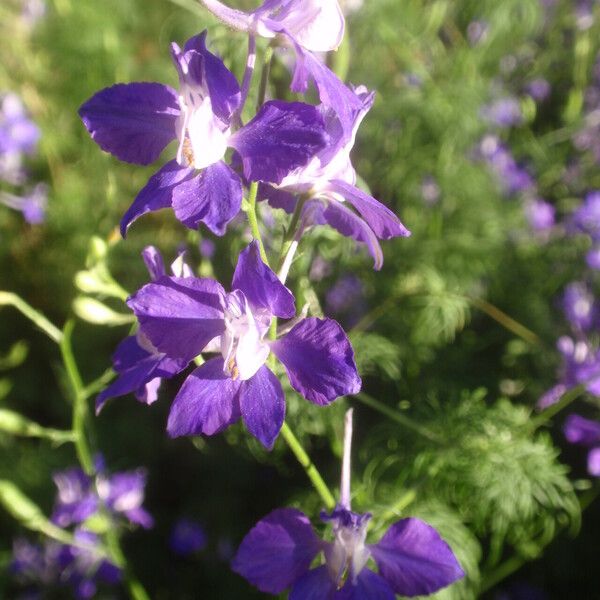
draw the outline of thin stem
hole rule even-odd
[[[301,444],[285,421],[281,429],[281,434],[290,449],[297,459],[309,478],[315,489],[321,498],[327,510],[334,510],[336,502],[332,494],[315,466]]]
[[[252,235],[259,245],[260,254],[262,259],[267,265],[269,264],[259,227],[256,209],[256,204],[258,188],[258,182],[251,182],[249,189],[249,193],[247,205],[247,213],[249,224],[251,229]]]
[[[60,343],[63,333],[54,325],[41,313],[37,311],[18,296],[12,292],[0,291],[0,306],[5,305],[10,305],[17,309],[26,317],[39,327],[43,331],[56,343]]]
[[[263,59],[262,69],[257,101],[257,111],[259,111],[263,104],[266,96],[266,92],[270,73],[271,64],[273,56],[273,48],[270,44],[266,49]]]
[[[254,35],[250,33],[248,40],[248,48],[246,64],[241,89],[241,99],[239,107],[236,114],[241,123],[241,117],[248,95],[256,63],[256,39]]]
[[[566,391],[557,402],[546,409],[539,415],[529,421],[528,426],[533,430],[537,429],[567,407],[586,391],[586,384],[589,382],[584,382]]]
[[[72,429],[75,436],[75,444],[78,458],[84,471],[89,475],[94,474],[94,466],[91,449],[90,449],[85,431],[85,426],[88,413],[84,385],[75,360],[71,343],[71,336],[74,326],[74,322],[70,320],[65,324],[60,345],[60,349],[68,379],[71,387],[73,403],[73,408]]]
[[[354,396],[354,397],[366,405],[376,410],[403,426],[414,431],[423,437],[438,444],[442,444],[443,440],[437,435],[413,420],[399,412],[372,397],[363,392],[361,392]]]
[[[345,422],[343,448],[343,452],[342,471],[340,489],[340,505],[347,510],[351,510],[351,454],[353,427],[353,409],[349,409],[345,415]]]
[[[465,297],[469,302],[503,326],[508,330],[520,337],[529,343],[536,345],[541,343],[540,338],[533,332],[526,327],[515,320],[494,305],[480,298]]]

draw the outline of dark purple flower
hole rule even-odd
[[[263,592],[276,595],[291,587],[289,600],[394,600],[396,594],[409,597],[430,594],[460,579],[464,574],[451,549],[431,526],[416,518],[407,518],[394,523],[377,544],[366,544],[367,525],[372,515],[352,512],[350,508],[350,477],[351,411],[347,411],[340,503],[330,515],[323,514],[322,519],[333,527],[334,542],[323,541],[317,537],[307,516],[295,509],[277,509],[256,524],[243,540],[232,562],[232,569]],[[310,569],[314,560],[322,551],[326,564]],[[367,566],[371,558],[378,566],[378,575]]]
[[[350,161],[350,154],[358,127],[373,103],[374,95],[362,87],[355,90],[355,98],[360,99],[361,106],[353,115],[351,129],[346,129],[335,110],[324,105],[320,106],[329,136],[329,143],[308,164],[289,173],[274,190],[264,185],[262,191],[272,205],[292,212],[297,201],[293,194],[300,194],[309,199],[304,206],[302,216],[303,225],[328,224],[344,235],[366,244],[374,260],[376,269],[380,269],[383,263],[383,255],[378,240],[411,235],[392,211],[356,186],[356,173]]]
[[[515,98],[511,97],[506,97],[497,100],[492,103],[485,106],[481,109],[481,116],[490,123],[504,128],[514,126],[521,123],[523,117],[519,101]]]
[[[159,387],[162,380],[170,378],[185,369],[189,361],[174,359],[157,350],[143,332],[139,331],[134,335],[128,336],[118,346],[112,358],[114,370],[118,373],[117,379],[99,394],[96,400],[96,414],[99,414],[108,399],[132,393],[139,401],[149,405],[157,400]],[[152,246],[148,246],[143,250],[142,255],[148,269],[151,279],[155,280],[166,275],[163,259],[158,250]],[[192,277],[192,272],[181,254],[170,267],[174,275],[184,277]]]
[[[295,315],[294,297],[260,258],[258,243],[253,241],[240,255],[232,283],[232,292],[227,294],[218,282],[210,279],[163,277],[145,286],[127,301],[139,320],[141,331],[159,351],[179,360],[190,361],[202,352],[219,352],[220,356],[210,359],[191,373],[182,386],[171,407],[167,429],[172,437],[187,435],[214,435],[242,417],[246,428],[269,449],[273,446],[284,419],[285,401],[281,384],[265,363],[271,351],[284,365],[293,388],[307,399],[319,405],[326,405],[339,396],[358,392],[361,384],[348,338],[339,325],[331,319],[305,318],[294,324],[288,332],[273,342],[266,338],[273,316],[288,319]]]
[[[590,448],[588,456],[588,472],[595,477],[600,477],[600,423],[580,416],[576,414],[571,414],[567,419],[564,426],[564,433],[566,438],[570,443],[577,444]]]
[[[288,172],[306,164],[326,143],[323,121],[315,107],[299,102],[288,103],[276,100],[265,103],[254,118],[242,128],[233,132],[234,118],[241,101],[240,89],[235,78],[218,57],[207,50],[205,32],[187,41],[183,50],[172,43],[172,55],[179,77],[180,88],[178,92],[168,86],[156,83],[118,84],[99,92],[81,106],[79,113],[88,131],[100,147],[123,161],[146,165],[156,161],[163,150],[174,138],[179,140],[176,160],[170,161],[151,177],[147,185],[142,189],[121,221],[121,231],[124,236],[131,222],[147,212],[172,207],[177,218],[187,227],[196,229],[201,221],[216,235],[223,235],[227,224],[239,213],[242,197],[242,183],[239,176],[222,160],[228,147],[237,150],[246,180],[279,183]]]
[[[205,548],[207,543],[207,539],[206,534],[202,526],[198,523],[190,519],[182,518],[175,525],[172,530],[169,540],[169,547],[175,553],[181,556],[189,556]]]
[[[542,102],[547,99],[550,94],[551,88],[549,82],[545,79],[540,77],[532,80],[526,85],[526,91],[532,99],[533,98],[536,102]]]
[[[57,495],[54,509],[51,519],[57,525],[64,528],[74,524],[79,524],[98,512],[99,506],[98,495],[92,478],[85,474],[81,468],[77,467],[54,473],[53,479],[57,487]]]
[[[344,31],[344,17],[337,0],[265,0],[260,7],[249,13],[229,8],[218,0],[201,0],[202,4],[218,18],[231,27],[235,29],[268,38],[272,38],[281,34],[292,37],[304,49],[316,52],[324,52],[337,49],[343,39]]]
[[[598,315],[598,307],[593,294],[588,285],[582,282],[572,282],[566,288],[563,297],[562,304],[565,316],[573,328],[577,330],[586,331],[592,328],[597,321]]]
[[[555,209],[553,205],[540,198],[532,199],[526,202],[524,209],[527,220],[532,230],[536,232],[545,232],[554,227],[555,223]]]
[[[46,215],[48,189],[45,184],[38,184],[29,190],[23,196],[19,196],[5,192],[0,192],[0,203],[21,212],[28,223],[34,225],[40,224],[44,222]]]

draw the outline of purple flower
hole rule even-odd
[[[290,37],[304,49],[316,52],[324,52],[337,49],[343,38],[345,26],[344,17],[337,0],[267,0],[257,9],[249,13],[229,8],[217,0],[201,0],[202,4],[218,18],[231,27],[235,29],[268,38],[283,34]]]
[[[504,128],[514,126],[520,124],[523,118],[520,105],[516,98],[506,97],[497,100],[490,104],[485,106],[481,110],[481,116],[488,122]]]
[[[248,124],[234,132],[232,128],[234,117],[241,101],[240,89],[235,78],[220,59],[206,49],[206,31],[188,40],[183,50],[172,43],[172,56],[179,76],[180,92],[159,83],[140,83],[118,84],[99,92],[81,106],[79,113],[88,131],[101,148],[124,161],[145,165],[156,161],[163,150],[174,138],[179,140],[176,160],[170,161],[151,177],[147,185],[142,189],[121,221],[121,231],[124,236],[129,225],[141,215],[151,211],[172,207],[177,218],[187,227],[196,229],[201,221],[216,235],[223,235],[227,225],[239,212],[242,196],[242,183],[239,176],[222,160],[228,147],[235,149],[240,157],[246,180],[279,183],[288,172],[305,164],[326,142],[322,119],[315,107],[299,102],[288,103],[276,100],[265,103],[254,118]]]
[[[467,35],[470,45],[474,46],[479,43],[485,41],[488,35],[489,31],[489,25],[487,22],[480,20],[476,20],[469,23],[467,27]]]
[[[185,369],[189,361],[174,359],[157,350],[143,332],[139,331],[134,335],[128,336],[119,344],[113,356],[113,366],[118,375],[117,379],[99,394],[96,400],[96,414],[99,414],[107,400],[133,392],[139,401],[149,405],[157,400],[161,381],[172,377]],[[152,246],[148,246],[143,250],[142,255],[152,279],[155,280],[166,275],[163,259],[158,250]],[[171,270],[175,276],[192,277],[192,272],[181,254],[171,266]]]
[[[28,223],[34,225],[40,224],[44,222],[46,215],[48,187],[44,184],[38,184],[22,196],[19,196],[5,192],[0,192],[0,203],[18,211],[22,212],[23,216]]]
[[[537,78],[530,81],[526,86],[526,91],[529,95],[533,99],[538,102],[541,102],[547,99],[550,94],[551,88],[550,84],[546,79],[542,78]]]
[[[257,241],[253,242],[240,254],[233,278],[232,291],[228,294],[218,282],[210,279],[163,277],[145,286],[127,301],[138,318],[142,332],[158,350],[173,358],[190,361],[202,352],[219,352],[220,356],[209,360],[193,371],[183,384],[172,405],[167,426],[168,433],[173,437],[188,435],[214,435],[243,417],[246,428],[267,448],[272,448],[284,419],[285,401],[281,383],[265,363],[271,351],[284,365],[293,388],[308,400],[323,406],[343,395],[357,393],[361,385],[349,340],[339,325],[331,319],[305,318],[294,324],[288,332],[275,341],[265,339],[273,317],[288,319],[295,315],[294,296],[261,260]]]
[[[583,202],[572,215],[572,225],[577,230],[586,233],[591,236],[594,241],[600,241],[600,191],[593,191],[587,194]]]
[[[590,420],[573,413],[567,419],[564,426],[564,433],[566,438],[570,443],[577,444],[590,448],[587,464],[588,472],[595,477],[600,477],[600,422]]]
[[[202,239],[199,245],[199,250],[202,257],[209,260],[213,258],[216,249],[215,244],[212,240],[204,238],[206,239]]]
[[[545,232],[554,227],[555,223],[555,209],[553,205],[539,198],[529,200],[525,205],[524,209],[527,220],[532,230],[536,232]]]
[[[595,325],[598,315],[598,308],[592,292],[586,284],[582,282],[572,282],[566,288],[563,297],[562,305],[566,318],[575,329],[585,331],[589,330]]]
[[[411,235],[395,214],[377,200],[356,187],[356,173],[350,161],[350,154],[359,125],[373,103],[374,94],[359,86],[354,92],[355,98],[360,99],[360,109],[354,112],[350,129],[345,129],[335,109],[321,105],[320,109],[326,124],[329,142],[307,165],[288,174],[274,189],[263,185],[262,191],[272,205],[292,213],[297,201],[293,194],[302,194],[307,201],[304,206],[302,216],[302,225],[328,224],[343,234],[365,244],[374,260],[376,270],[383,265],[383,255],[378,240]]]
[[[586,255],[586,264],[592,269],[596,270],[600,270],[600,246],[594,246]]]
[[[19,153],[31,154],[36,150],[40,135],[39,129],[29,117],[21,101],[17,95],[12,93],[8,93],[2,97],[0,109],[0,154]]]
[[[334,540],[330,542],[318,539],[307,516],[298,510],[289,508],[277,509],[258,522],[243,540],[232,562],[232,569],[263,592],[276,595],[291,587],[289,600],[394,600],[396,594],[409,597],[430,594],[460,579],[464,574],[451,549],[431,526],[416,518],[407,518],[394,523],[377,544],[366,544],[367,526],[372,515],[352,512],[350,508],[350,465],[351,411],[347,411],[346,422],[341,501],[331,515],[323,514],[321,518],[332,525]],[[322,552],[326,563],[311,569],[312,562]],[[366,565],[372,558],[378,568],[378,575]]]
[[[200,524],[190,519],[182,518],[177,521],[171,533],[169,540],[169,547],[175,553],[181,556],[189,556],[205,548],[207,543],[206,533]]]

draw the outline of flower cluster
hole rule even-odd
[[[78,467],[55,473],[54,480],[57,487],[57,495],[51,520],[57,526],[72,533],[74,543],[68,544],[48,539],[41,544],[31,542],[21,537],[14,542],[11,571],[19,582],[31,590],[70,587],[76,598],[83,600],[95,596],[99,584],[116,585],[121,579],[121,569],[107,558],[107,553],[97,532],[101,520],[105,527],[113,527],[126,523],[148,528],[153,526],[153,518],[142,506],[146,477],[144,470],[117,473],[110,475],[103,470],[102,459],[97,459],[98,475],[94,478],[87,475]]]

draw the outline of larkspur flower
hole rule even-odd
[[[337,0],[265,0],[261,6],[249,13],[230,8],[218,0],[201,0],[202,4],[219,19],[234,29],[267,38],[282,37],[284,42],[289,35],[304,49],[316,52],[323,52],[337,49],[343,39],[345,24],[343,13]]]
[[[532,80],[527,84],[525,88],[528,95],[537,102],[542,102],[548,98],[551,91],[551,87],[549,82],[545,79],[540,77]]]
[[[187,518],[182,518],[177,521],[172,530],[169,539],[169,548],[176,554],[180,556],[188,556],[197,553],[206,547],[207,543],[207,536],[202,526],[197,522]]]
[[[580,282],[571,282],[565,289],[562,301],[562,305],[565,316],[573,328],[580,331],[588,331],[598,322],[598,306],[592,291],[586,283]]]
[[[506,128],[520,124],[523,118],[521,109],[518,99],[511,97],[503,97],[483,107],[480,114],[485,120],[499,127]]]
[[[112,398],[132,393],[140,402],[150,405],[158,399],[158,392],[162,379],[168,379],[185,369],[189,361],[174,359],[157,350],[143,332],[139,331],[135,334],[127,337],[120,343],[112,357],[114,370],[118,373],[117,379],[101,392],[96,399],[96,415],[100,412],[107,401]],[[157,249],[151,245],[143,249],[142,256],[153,281],[167,275],[162,257]],[[172,273],[176,276],[187,277],[192,276],[192,272],[181,254],[171,266]]]
[[[600,191],[595,190],[588,193],[579,207],[573,212],[571,227],[575,230],[588,234],[594,241],[600,241]]]
[[[588,419],[576,414],[571,414],[567,419],[564,426],[564,433],[566,438],[570,443],[577,444],[590,448],[588,455],[587,466],[589,474],[595,477],[600,477],[600,422],[595,421]]]
[[[430,594],[460,579],[464,574],[453,553],[434,528],[417,518],[405,518],[393,524],[377,544],[366,544],[367,526],[372,514],[359,514],[352,511],[350,505],[350,482],[351,410],[346,416],[346,427],[340,503],[331,514],[322,514],[322,520],[332,525],[333,542],[323,541],[317,537],[307,516],[298,510],[289,508],[277,509],[258,522],[243,540],[232,562],[232,569],[263,592],[276,595],[291,587],[289,600],[394,600],[397,593],[408,597]],[[322,552],[325,564],[310,569],[314,560]],[[374,560],[379,572],[375,573],[368,565],[370,559]]]
[[[538,233],[546,232],[554,227],[555,223],[555,209],[553,205],[540,198],[528,200],[524,207],[525,216],[532,230]]]
[[[196,229],[201,221],[216,235],[223,235],[227,224],[239,213],[242,197],[242,183],[239,176],[223,159],[228,148],[233,148],[239,155],[246,180],[279,183],[288,172],[305,164],[326,144],[323,121],[315,107],[299,102],[288,103],[277,100],[266,102],[248,124],[235,131],[233,120],[241,100],[240,88],[235,78],[218,57],[207,50],[205,31],[187,41],[183,50],[172,43],[172,56],[179,76],[180,86],[179,92],[166,85],[145,82],[114,85],[99,92],[81,106],[79,113],[88,131],[101,148],[124,161],[145,165],[157,160],[163,149],[176,138],[179,142],[176,159],[169,162],[151,177],[147,185],[142,189],[121,221],[121,231],[124,237],[128,226],[140,216],[150,211],[172,207],[177,218],[187,227]]]
[[[596,245],[586,253],[586,257],[585,258],[587,266],[592,269],[596,270],[600,270],[600,245]]]
[[[350,154],[359,125],[373,104],[374,94],[360,86],[354,92],[354,97],[360,100],[360,108],[353,113],[351,129],[345,129],[336,109],[321,105],[320,109],[326,124],[329,142],[308,164],[289,173],[275,188],[265,185],[261,187],[261,192],[273,206],[292,212],[298,201],[295,195],[301,195],[305,201],[301,218],[304,225],[328,224],[344,235],[366,244],[369,251],[374,260],[375,268],[380,269],[383,263],[383,255],[378,239],[386,240],[398,236],[410,236],[409,232],[391,210],[356,186],[357,175],[351,163]]]
[[[22,195],[17,195],[6,192],[0,192],[0,203],[13,209],[21,212],[26,222],[33,225],[37,225],[43,223],[46,217],[46,212],[48,200],[48,188],[46,184],[41,183],[28,190]]]
[[[172,437],[188,435],[214,435],[242,418],[247,429],[267,448],[272,447],[284,420],[285,401],[281,383],[265,363],[271,351],[283,363],[293,389],[317,405],[327,405],[337,397],[358,392],[361,386],[349,340],[339,325],[331,319],[305,318],[294,324],[289,331],[273,342],[266,338],[273,316],[289,319],[295,316],[295,302],[292,294],[261,259],[258,244],[255,240],[240,254],[233,278],[231,292],[227,293],[217,281],[211,279],[163,277],[145,286],[127,301],[137,317],[141,331],[159,351],[179,360],[190,361],[203,352],[220,352],[220,356],[210,359],[192,372],[183,384],[174,401],[169,414],[167,430]]]

